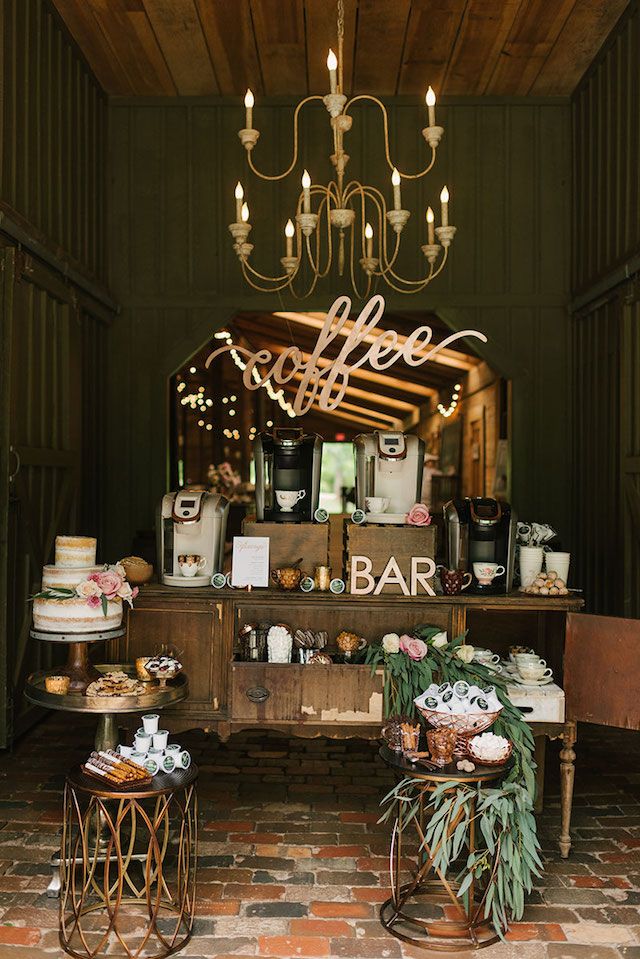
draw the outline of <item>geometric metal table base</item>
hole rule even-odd
[[[497,943],[499,938],[490,922],[484,915],[486,898],[495,877],[495,857],[490,864],[482,887],[475,879],[461,898],[457,894],[460,885],[440,868],[435,867],[434,860],[444,839],[451,837],[462,817],[462,811],[449,822],[443,836],[435,845],[428,845],[425,835],[430,813],[431,793],[444,782],[451,782],[453,786],[444,793],[454,792],[458,786],[492,782],[504,775],[505,767],[488,768],[477,765],[473,774],[462,773],[455,767],[427,772],[410,764],[385,746],[380,751],[381,758],[399,775],[401,771],[407,779],[406,787],[397,795],[395,821],[392,833],[389,860],[391,895],[380,908],[380,921],[384,928],[395,937],[416,947],[437,951],[456,951],[481,948]],[[469,834],[461,860],[476,850],[476,808],[475,797],[469,800]],[[404,863],[411,853],[405,846],[405,831],[410,825],[415,832],[417,840],[417,855],[410,871],[411,879],[403,881],[408,871]],[[409,801],[417,803],[416,811],[403,827],[403,820]]]
[[[163,959],[181,949],[190,939],[194,920],[197,849],[197,820],[196,767],[169,774],[158,774],[148,788],[118,792],[103,788],[76,769],[68,776],[65,788],[62,845],[60,857],[60,943],[66,952],[77,959],[91,959],[106,955],[128,959]]]

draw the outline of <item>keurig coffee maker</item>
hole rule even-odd
[[[420,501],[422,484],[425,443],[416,436],[397,431],[376,431],[371,434],[359,434],[354,440],[356,467],[356,508],[365,511],[369,522],[401,524],[405,522],[406,515],[414,504]]]
[[[516,525],[516,515],[509,505],[490,498],[478,497],[468,497],[460,501],[451,501],[444,506],[445,533],[447,548],[447,563],[449,568],[467,570],[473,574],[471,591],[477,593],[507,593],[512,589],[515,552]],[[485,571],[476,566],[476,571],[481,573],[479,578],[474,571],[474,564],[489,564]],[[498,566],[498,573],[492,577],[492,564]]]
[[[256,521],[303,522],[312,521],[319,499],[322,450],[322,438],[315,434],[304,434],[302,428],[274,428],[272,432],[260,432],[253,441],[253,453],[255,468]]]
[[[229,503],[223,496],[201,490],[186,489],[166,494],[159,505],[156,518],[156,526],[159,576],[162,584],[181,587],[193,587],[210,585],[212,574],[223,569],[224,549]]]

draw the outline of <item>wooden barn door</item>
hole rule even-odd
[[[25,676],[35,669],[50,667],[60,655],[52,646],[30,640],[31,606],[29,598],[40,585],[42,565],[51,561],[56,533],[77,531],[82,512],[81,479],[83,420],[95,405],[87,394],[98,387],[91,377],[92,356],[87,360],[87,316],[78,304],[73,289],[53,272],[12,248],[4,248],[2,262],[2,327],[6,380],[3,390],[11,414],[3,426],[2,479],[10,507],[0,536],[3,643],[0,666],[6,698],[0,717],[0,746],[6,745],[38,717],[35,710],[26,703],[22,693]],[[94,450],[87,450],[91,463],[99,459]]]
[[[636,281],[632,295],[628,297],[622,312],[620,395],[621,493],[623,572],[623,612],[625,616],[640,618],[640,282]]]

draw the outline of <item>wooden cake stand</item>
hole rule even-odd
[[[89,644],[121,638],[125,633],[124,626],[113,629],[87,633],[62,633],[50,632],[33,628],[30,631],[30,637],[35,640],[67,645],[68,649],[67,663],[59,668],[55,674],[69,676],[70,680],[70,692],[83,692],[90,683],[100,676],[88,659],[88,648]]]

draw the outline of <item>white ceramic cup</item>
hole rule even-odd
[[[485,665],[490,664],[496,665],[500,663],[500,658],[499,654],[493,654],[490,650],[480,649],[476,649],[474,653],[473,659],[478,662]]]
[[[539,663],[518,664],[518,672],[523,679],[533,679],[538,680],[551,677],[553,673],[551,668],[545,666],[543,661]]]
[[[291,491],[285,490],[276,490],[275,494],[278,505],[283,512],[287,512],[292,511],[295,505],[306,496],[306,490]]]
[[[495,563],[479,562],[475,562],[473,566],[474,575],[481,585],[490,585],[495,577],[504,574],[506,570],[504,566]]]
[[[567,585],[571,554],[568,552],[547,551],[545,554],[546,571],[551,572],[556,572],[559,578]]]
[[[153,735],[153,748],[159,749],[163,751],[166,749],[168,742],[169,730],[157,730]]]
[[[517,654],[515,658],[516,665],[518,668],[522,665],[535,664],[546,667],[546,661],[536,654]]]
[[[180,574],[186,577],[190,578],[195,576],[207,566],[207,557],[201,556],[197,562],[190,563],[186,562],[179,564]]]
[[[386,497],[365,497],[365,503],[367,512],[375,514],[380,514],[386,512],[390,503],[390,499]]]
[[[145,734],[152,735],[158,731],[159,719],[160,718],[158,714],[146,714],[141,717]]]
[[[519,546],[519,564],[521,585],[524,587],[530,586],[541,571],[542,567],[544,552],[542,547]]]

